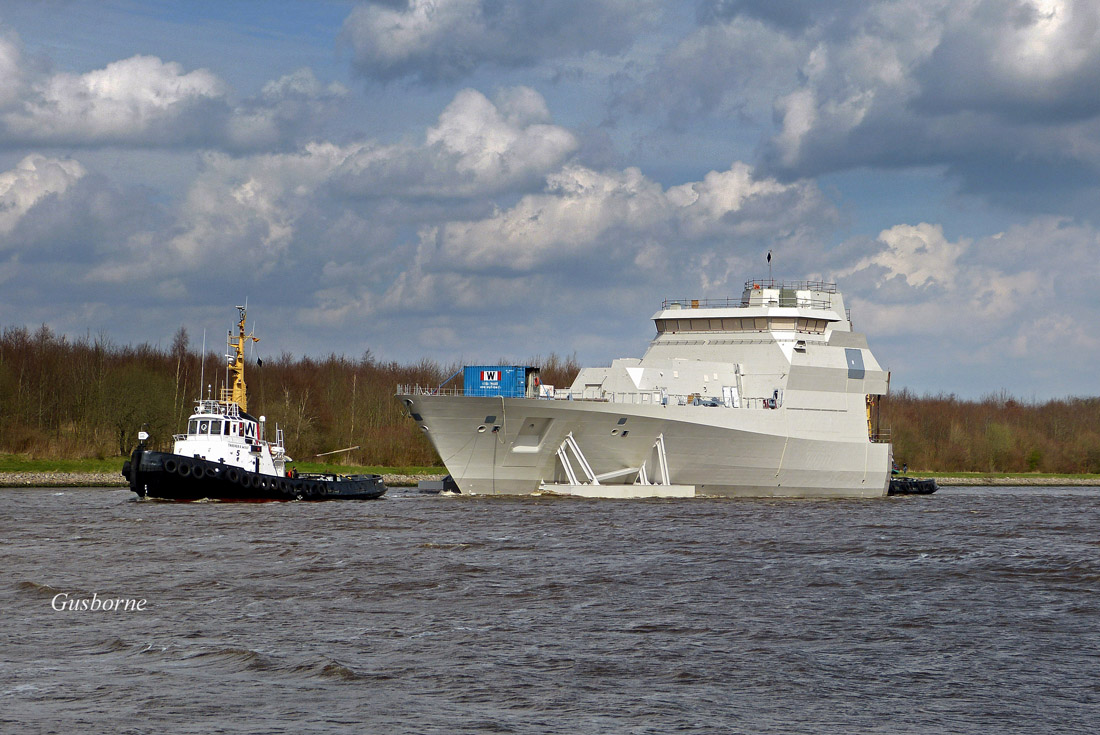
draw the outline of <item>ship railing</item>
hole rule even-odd
[[[209,399],[200,399],[196,401],[195,413],[218,415],[230,418],[240,418],[240,411],[238,403]]]
[[[871,433],[870,438],[872,443],[890,443],[892,440],[892,433],[890,429],[880,429]]]
[[[820,281],[778,281],[767,279],[755,279],[745,282],[745,294],[738,297],[716,298],[691,298],[663,299],[662,309],[667,310],[671,308],[697,309],[708,308],[742,308],[749,305],[746,294],[755,290],[779,290],[782,294],[774,301],[775,305],[819,309],[832,309],[832,299],[821,298],[789,296],[781,292],[803,292],[836,294],[836,283]]]
[[[835,309],[832,300],[808,297],[788,296],[782,295],[761,304],[750,304],[748,298],[702,299],[665,299],[662,303],[662,310],[679,309],[689,310],[696,309],[738,309],[761,306],[775,306],[807,309],[824,311]]]
[[[653,391],[609,393],[603,392],[597,395],[581,390],[574,391],[568,388],[558,388],[531,400],[585,401],[637,405],[662,405],[685,406],[690,405],[706,407],[766,410],[783,407],[782,397],[741,397],[727,404],[723,397],[700,394],[663,394],[659,391]],[[438,388],[407,384],[398,384],[395,392],[399,395],[414,396],[499,397],[499,394],[487,393],[483,390],[467,392],[462,387]]]
[[[462,387],[455,387],[441,388],[429,386],[423,386],[412,384],[397,384],[397,394],[402,395],[434,395],[457,396],[474,395],[473,393],[467,394]]]
[[[768,289],[812,291],[826,293],[837,293],[836,283],[818,280],[775,280],[770,278],[766,279],[761,278],[746,280],[744,290]]]

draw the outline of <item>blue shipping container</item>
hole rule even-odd
[[[525,397],[528,372],[535,369],[527,366],[464,366],[464,395],[469,396],[488,396]]]

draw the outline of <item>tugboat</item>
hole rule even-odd
[[[374,499],[382,496],[387,490],[380,475],[344,475],[287,471],[286,466],[292,459],[286,455],[282,429],[276,429],[274,442],[265,438],[266,421],[264,416],[256,418],[248,413],[244,366],[244,344],[259,341],[257,337],[245,334],[246,308],[239,305],[238,335],[229,334],[227,340],[230,352],[227,356],[228,388],[222,389],[220,399],[197,399],[195,412],[189,417],[186,434],[175,434],[172,453],[147,450],[148,432],[140,431],[138,445],[122,469],[122,475],[129,480],[130,489],[140,497],[180,501],[211,500],[234,501],[313,501],[343,499]]]
[[[938,485],[934,478],[914,478],[906,476],[904,477],[895,477],[891,478],[888,490],[888,495],[892,496],[901,495],[927,495],[935,493],[938,489]]]

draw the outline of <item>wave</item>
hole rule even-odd
[[[337,661],[329,659],[323,659],[315,662],[300,664],[291,668],[292,673],[326,680],[347,682],[373,680],[386,680],[394,678],[392,674],[385,673],[367,674],[360,673]]]
[[[266,671],[277,668],[265,655],[251,649],[234,647],[227,647],[219,649],[195,653],[185,656],[185,661],[198,665],[219,667],[224,666],[230,670],[239,672],[248,671]]]
[[[25,592],[44,597],[52,597],[62,591],[49,585],[26,580],[15,583],[15,589],[20,592]]]

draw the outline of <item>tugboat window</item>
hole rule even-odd
[[[198,422],[194,420],[189,422],[188,433],[192,435],[197,434],[198,430]]]
[[[209,434],[209,422],[205,420],[201,420],[199,424],[199,429],[198,434]]]

